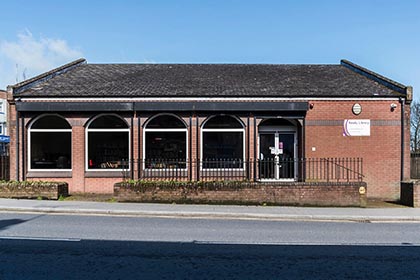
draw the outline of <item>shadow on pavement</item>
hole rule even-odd
[[[407,245],[393,246],[347,246],[283,245],[235,245],[188,243],[113,241],[83,240],[79,242],[68,241],[10,240],[2,239],[0,243],[0,279],[171,279],[420,279],[420,247]]]

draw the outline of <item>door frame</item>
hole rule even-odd
[[[262,126],[258,127],[257,151],[258,159],[259,160],[261,155],[260,148],[261,147],[260,140],[260,134],[274,134],[274,139],[275,143],[272,144],[278,143],[280,133],[281,134],[294,134],[294,160],[295,158],[294,167],[294,171],[293,178],[281,178],[277,179],[275,178],[261,179],[257,179],[260,181],[267,182],[272,181],[279,182],[283,181],[284,182],[292,182],[297,181],[298,164],[296,160],[298,158],[297,153],[298,155],[298,142],[297,127],[292,125],[288,126]]]

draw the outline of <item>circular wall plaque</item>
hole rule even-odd
[[[355,103],[352,108],[352,112],[356,115],[358,115],[362,112],[362,108],[360,104],[356,103]]]

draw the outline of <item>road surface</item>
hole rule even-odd
[[[362,223],[258,221],[254,220],[185,219],[60,215],[48,215],[0,213],[0,279],[420,279],[420,223]]]

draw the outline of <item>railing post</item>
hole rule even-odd
[[[254,158],[253,161],[254,159],[253,166],[254,166],[253,169],[254,180],[252,181],[256,182],[257,181],[257,177],[258,179],[261,175],[259,173],[259,167],[260,169],[258,159]],[[257,163],[258,165],[258,172],[257,169]],[[257,175],[257,171],[258,173],[258,178]]]
[[[200,171],[201,167],[200,169],[201,162],[202,164],[201,159],[196,159],[196,181],[200,181],[200,176],[201,176]]]
[[[326,173],[327,178],[327,182],[329,182],[329,171],[330,173],[329,164],[329,160],[327,157],[327,162],[326,163],[327,167],[326,171],[327,169],[327,175]]]
[[[246,178],[249,182],[251,173],[250,166],[250,159],[248,159],[250,158],[246,159],[246,166],[247,170],[246,174]]]
[[[347,173],[347,181],[348,183],[350,179],[349,176],[350,176],[349,171],[350,169],[348,167],[348,160],[350,159],[346,158],[346,167],[347,171],[346,169]]]

